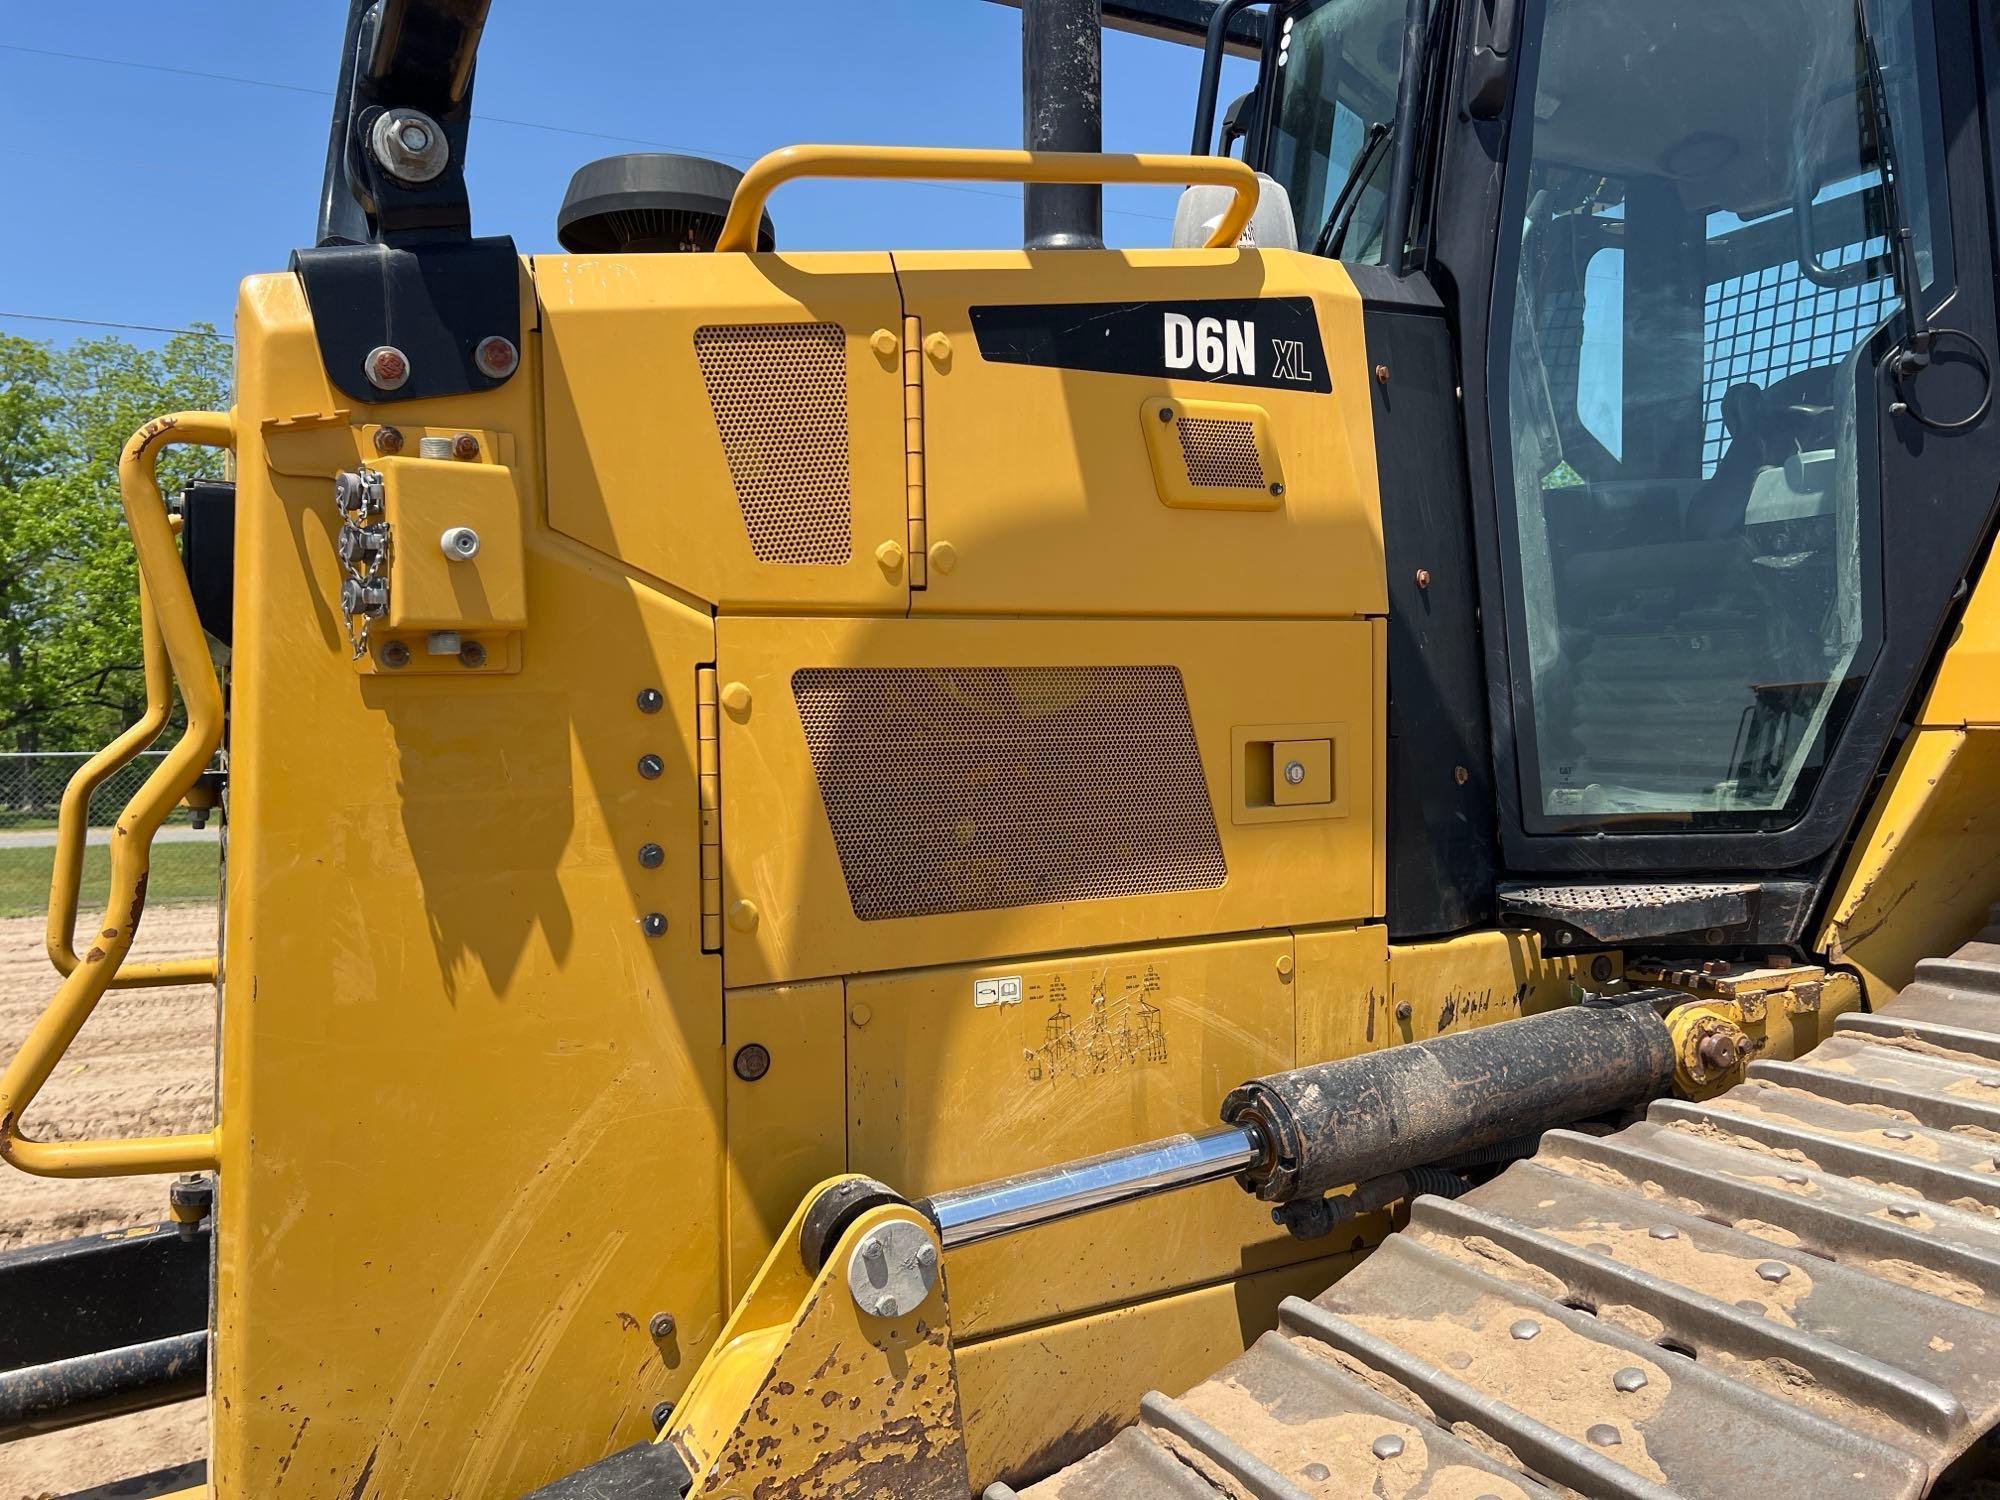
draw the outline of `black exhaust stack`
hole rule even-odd
[[[1024,145],[1025,149],[1099,153],[1102,149],[1102,0],[1023,0],[1023,77]],[[1024,192],[1024,244],[1030,250],[1102,248],[1102,188],[1096,185],[1028,184]]]

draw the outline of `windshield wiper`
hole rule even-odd
[[[1348,221],[1359,199],[1359,190],[1370,173],[1381,146],[1391,134],[1389,125],[1378,122],[1369,125],[1362,144],[1352,160],[1347,174],[1313,243],[1312,253],[1323,257],[1331,253],[1344,239]]]

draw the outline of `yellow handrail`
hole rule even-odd
[[[720,252],[754,251],[765,201],[778,186],[801,177],[954,180],[1065,183],[1209,184],[1233,188],[1235,196],[1206,241],[1208,249],[1234,246],[1253,215],[1259,195],[1259,180],[1250,166],[1232,157],[1158,154],[1113,154],[934,147],[799,145],[772,151],[753,163],[738,185],[715,249]]]
[[[59,810],[45,943],[51,962],[60,974],[69,975],[79,963],[74,938],[89,823],[89,801],[100,785],[150,745],[168,721],[172,699],[172,678],[157,617],[142,572],[138,588],[147,707],[143,715],[75,772],[65,788]],[[217,959],[213,955],[123,964],[107,986],[116,989],[153,987],[209,982],[216,977]],[[174,531],[180,531],[180,518],[171,518]]]
[[[157,606],[162,640],[187,709],[187,728],[118,819],[111,845],[111,894],[96,937],[36,1022],[0,1078],[0,1158],[35,1175],[66,1177],[167,1173],[214,1169],[220,1162],[217,1132],[111,1140],[48,1142],[23,1135],[22,1118],[115,977],[133,942],[144,904],[152,837],[213,756],[222,731],[222,697],[155,473],[159,451],[176,443],[232,448],[235,424],[227,413],[187,412],[156,419],[140,429],[122,450],[119,467],[121,497],[139,561],[142,581]]]

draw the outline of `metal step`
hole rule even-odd
[[[1136,1424],[1084,1459],[1020,1492],[1018,1500],[1109,1500],[1131,1496],[1335,1500],[1358,1495],[1534,1498],[1559,1493],[1633,1500],[1924,1497],[2000,1420],[2000,924],[1950,957],[1919,965],[1916,981],[1884,1012],[1850,1018],[1799,1062],[1754,1064],[1747,1082],[1707,1103],[1659,1102],[1644,1120],[1607,1138],[1552,1131],[1538,1154],[1456,1201],[1417,1199],[1408,1226],[1313,1302],[1288,1299],[1276,1330],[1179,1400],[1147,1396]],[[1015,1490],[995,1484],[986,1500],[1017,1500]]]

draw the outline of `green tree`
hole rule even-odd
[[[138,715],[144,702],[135,562],[118,490],[117,458],[125,439],[148,418],[171,410],[227,406],[231,369],[227,343],[201,327],[153,349],[113,337],[84,340],[62,347],[0,334],[0,743],[17,750],[95,748]],[[221,478],[222,456],[206,449],[170,449],[159,464],[163,490],[170,496],[196,478]]]

